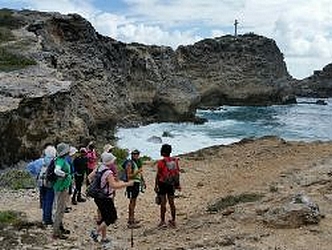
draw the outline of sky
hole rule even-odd
[[[332,7],[331,0],[213,0],[55,0],[0,0],[0,8],[25,9],[58,12],[63,14],[78,13],[89,21],[100,34],[107,36],[126,43],[135,42],[151,45],[162,45],[171,46],[174,50],[180,45],[192,44],[202,39],[218,37],[229,34],[234,34],[234,21],[238,21],[237,29],[239,35],[251,32],[275,40],[284,57],[289,73],[298,80],[312,75],[314,70],[320,70],[332,61]]]

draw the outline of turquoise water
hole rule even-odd
[[[119,129],[116,135],[119,139],[118,146],[131,150],[135,148],[140,149],[144,155],[148,155],[155,159],[159,157],[159,151],[161,144],[163,143],[170,143],[174,149],[174,154],[186,153],[210,146],[215,145],[226,145],[240,140],[244,138],[252,137],[256,138],[267,135],[273,135],[281,137],[287,140],[306,141],[313,141],[317,140],[326,141],[332,140],[332,99],[324,99],[329,105],[323,105],[309,104],[306,102],[315,102],[317,99],[298,98],[298,104],[262,107],[234,106],[223,106],[218,109],[212,110],[198,110],[196,115],[208,119],[207,123],[200,125],[196,125],[189,123],[164,123],[152,124],[137,128]],[[152,136],[156,136],[161,138],[162,142],[160,143],[149,142],[148,139]],[[173,137],[162,137],[164,132],[168,133]]]

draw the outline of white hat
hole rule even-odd
[[[77,148],[70,146],[69,153],[70,157],[71,156],[75,155],[78,151]]]
[[[107,144],[103,147],[104,151],[104,152],[108,152],[110,150],[114,148],[114,146],[110,144]]]
[[[102,163],[106,165],[108,165],[114,163],[114,162],[116,159],[116,157],[111,153],[104,152],[101,156],[102,160]]]
[[[44,151],[44,155],[47,157],[54,158],[56,155],[56,148],[53,146],[50,145],[46,147]]]
[[[68,144],[61,142],[63,143],[59,143],[57,146],[57,156],[59,156],[60,157],[65,155],[69,153],[70,150],[70,146]]]

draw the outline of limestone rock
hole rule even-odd
[[[188,121],[199,123],[204,122],[194,116],[198,107],[216,107],[220,105],[259,105],[282,104],[296,101],[289,84],[293,79],[288,73],[281,53],[273,40],[253,34],[248,34],[236,37],[228,36],[211,39],[206,39],[189,46],[181,46],[175,50],[166,46],[150,46],[134,43],[126,44],[98,34],[89,22],[77,14],[62,15],[58,13],[50,13],[25,10],[21,11],[1,10],[7,13],[1,17],[6,31],[11,34],[11,42],[0,42],[0,49],[34,60],[37,64],[26,68],[0,74],[0,139],[2,143],[0,149],[0,166],[10,165],[22,159],[30,159],[39,156],[45,144],[63,141],[77,145],[84,145],[92,138],[102,144],[114,140],[114,130],[116,126],[136,126],[154,122],[171,121],[175,122]]]
[[[264,220],[270,227],[281,228],[296,228],[300,227],[304,225],[313,224],[319,224],[321,217],[318,205],[313,202],[308,196],[302,194],[298,194],[294,196],[291,202],[282,206],[271,209],[264,215]]]

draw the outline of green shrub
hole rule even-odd
[[[6,27],[10,29],[17,29],[23,26],[24,26],[25,22],[20,18],[13,15],[13,11],[8,9],[0,9],[0,22],[2,27]]]
[[[121,165],[123,162],[128,156],[128,151],[125,149],[123,149],[115,147],[112,152],[117,158],[116,161],[117,165]]]
[[[10,29],[9,29],[5,27],[0,27],[0,43],[9,41],[14,40],[14,37]]]
[[[112,152],[112,153],[117,157],[116,162],[119,167],[129,156],[129,154],[128,150],[115,147]],[[148,156],[144,155],[140,157],[141,162],[144,163],[146,161],[148,161],[152,159]]]
[[[8,170],[0,175],[0,186],[3,187],[16,190],[21,189],[33,188],[37,185],[33,177],[27,172],[23,170]]]
[[[252,202],[260,200],[263,196],[264,195],[252,193],[245,193],[236,196],[230,195],[219,199],[214,203],[209,205],[207,209],[207,211],[212,213],[220,211],[228,207],[236,205],[240,203]]]
[[[10,210],[5,210],[7,211],[0,211],[0,224],[3,225],[13,225],[19,223],[21,220],[22,215],[19,212]]]
[[[17,55],[13,53],[9,52],[3,48],[0,48],[0,71],[8,71],[20,69],[27,67],[28,66],[35,65],[38,63],[34,60],[30,59],[23,56]]]

